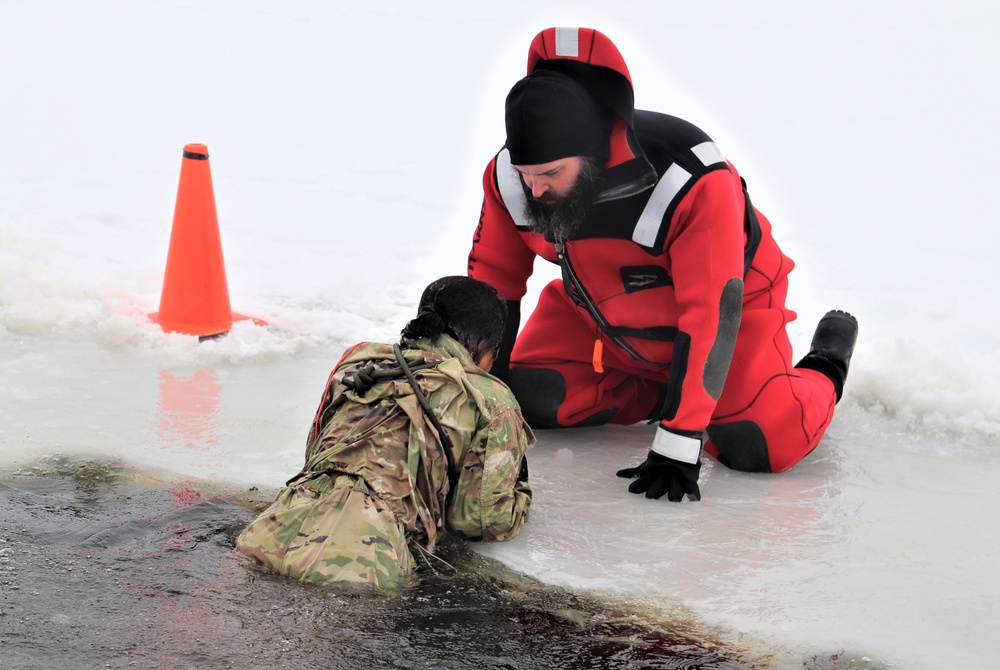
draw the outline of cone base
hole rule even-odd
[[[233,312],[230,320],[223,322],[191,324],[171,322],[159,318],[159,313],[149,313],[149,318],[166,332],[174,332],[189,335],[194,335],[204,338],[222,335],[230,331],[233,323],[246,320],[252,320],[256,326],[268,326],[267,321],[257,318]]]

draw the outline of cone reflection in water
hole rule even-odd
[[[234,321],[252,319],[257,325],[266,325],[265,321],[231,312],[231,308],[207,149],[205,144],[187,144],[184,148],[180,178],[159,310],[149,316],[166,331],[208,337],[228,332]]]

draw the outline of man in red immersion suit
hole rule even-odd
[[[484,171],[484,205],[469,257],[468,275],[493,285],[509,303],[508,327],[495,372],[510,385],[533,429],[655,422],[659,424],[645,462],[617,473],[633,480],[628,490],[655,498],[700,500],[698,481],[702,449],[735,470],[778,473],[797,463],[819,443],[841,396],[858,330],[856,318],[838,309],[827,313],[818,325],[809,353],[795,365],[785,326],[797,316],[785,307],[787,276],[794,265],[773,240],[770,222],[751,204],[745,183],[717,146],[701,129],[676,117],[635,109],[631,77],[617,48],[602,33],[584,28],[551,28],[538,33],[529,50],[528,75],[513,86],[506,100],[506,143]],[[544,287],[536,308],[519,334],[520,306],[536,255],[561,266],[562,278]]]

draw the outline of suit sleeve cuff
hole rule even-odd
[[[702,442],[700,438],[681,435],[670,431],[660,426],[657,430],[650,450],[665,457],[686,463],[693,464],[697,463],[701,453]]]

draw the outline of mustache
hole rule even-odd
[[[560,201],[560,197],[550,191],[547,191],[536,198],[532,198],[537,202],[544,205],[552,205],[556,204]],[[531,197],[529,193],[529,199]]]

